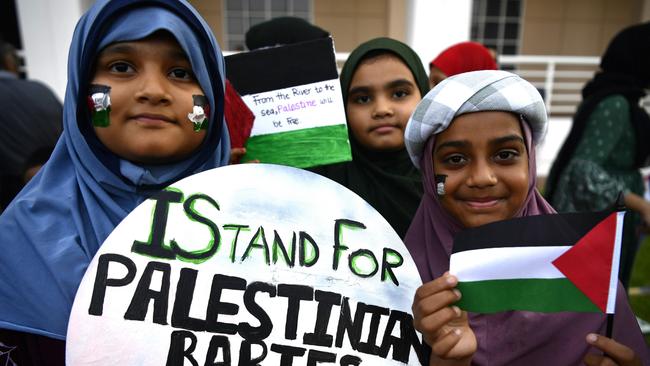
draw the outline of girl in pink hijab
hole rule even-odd
[[[447,272],[454,235],[463,229],[515,217],[554,213],[553,208],[544,200],[536,189],[535,147],[545,133],[547,118],[543,100],[534,87],[516,75],[503,71],[475,71],[447,78],[424,97],[409,120],[405,133],[406,146],[413,162],[423,172],[424,196],[404,240],[417,266],[424,283],[416,292],[413,305],[414,323],[432,349],[430,365],[605,365],[648,365],[650,361],[645,343],[623,290],[618,291],[613,337],[599,336],[605,332],[606,315],[597,313],[541,313],[522,311],[511,311],[492,314],[478,314],[463,312],[453,304],[463,295],[455,288],[458,280]]]

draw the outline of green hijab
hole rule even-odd
[[[349,162],[313,168],[311,170],[338,182],[356,193],[376,209],[391,225],[400,237],[404,237],[417,208],[423,191],[420,173],[413,165],[405,148],[395,151],[372,151],[365,148],[349,133],[353,160]],[[344,102],[347,108],[347,100],[350,83],[357,68],[370,52],[385,51],[399,57],[412,72],[422,97],[428,92],[428,77],[419,56],[407,44],[388,38],[376,38],[360,45],[351,53],[343,67],[340,77],[341,88]]]

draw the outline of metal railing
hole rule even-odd
[[[551,116],[566,117],[573,115],[577,106],[581,100],[581,91],[587,81],[591,79],[598,68],[600,57],[566,56],[511,55],[499,55],[498,62],[501,68],[516,73],[533,84],[540,92],[544,98],[548,112]],[[336,59],[339,70],[347,59],[350,53],[346,52],[337,52]],[[232,51],[224,51],[224,55],[236,53]]]
[[[541,56],[519,55],[501,55],[498,61],[501,68],[517,73],[537,87],[544,97],[547,109],[551,116],[572,116],[581,99],[581,91],[587,81],[591,79],[597,70],[600,61],[600,57],[562,56]]]

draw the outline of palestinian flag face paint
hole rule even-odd
[[[210,111],[208,102],[207,98],[203,95],[193,95],[193,109],[192,113],[188,113],[188,118],[194,125],[194,131],[198,132],[202,129],[207,129],[207,119],[209,115]]]
[[[93,125],[97,127],[108,127],[110,123],[109,117],[111,108],[110,87],[105,85],[91,84],[87,101],[91,112],[91,117]]]

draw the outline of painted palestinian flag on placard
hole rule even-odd
[[[351,151],[332,38],[328,37],[316,40],[240,53],[226,57],[227,77],[255,117],[250,136],[245,145],[247,152],[242,161],[258,160],[264,163],[272,163],[302,168],[336,163],[351,160]]]
[[[610,210],[596,213],[573,213],[531,216],[502,221],[466,230],[456,235],[450,262],[450,272],[459,279],[458,288],[463,295],[457,305],[463,310],[479,313],[492,313],[511,310],[519,310],[539,312],[599,312],[614,313],[624,212],[614,212]]]

